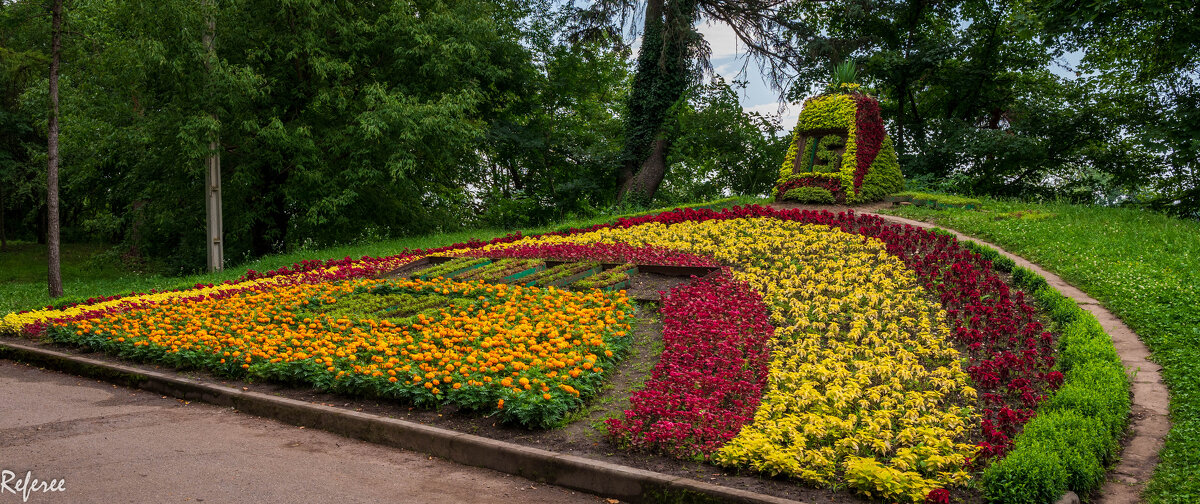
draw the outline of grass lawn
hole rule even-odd
[[[515,230],[487,229],[475,229],[452,233],[402,238],[379,242],[347,245],[314,250],[303,250],[263,257],[243,264],[228,265],[224,271],[186,276],[168,276],[130,272],[122,268],[118,260],[103,261],[104,245],[80,244],[65,244],[62,249],[62,274],[65,296],[54,302],[85,300],[90,297],[190,287],[198,283],[216,283],[237,278],[249,270],[268,271],[293,264],[302,260],[394,255],[405,249],[433,248],[467,241],[472,238],[485,240],[506,235]],[[10,243],[10,251],[0,253],[0,316],[14,311],[43,307],[51,303],[48,293],[46,247],[27,243]],[[525,234],[540,233],[607,222],[626,215],[603,215],[590,218],[571,220],[539,228],[521,230]],[[762,198],[736,197],[686,206],[693,207],[719,208],[765,202]],[[658,209],[647,213],[656,213],[667,209]]]
[[[1172,428],[1146,496],[1151,503],[1200,503],[1200,285],[1200,222],[1181,220],[1139,210],[1056,204],[1039,204],[985,200],[983,211],[899,207],[884,211],[895,215],[933,222],[992,242],[1049,269],[1097,299],[1129,325],[1151,349],[1154,360],[1163,366],[1163,377],[1170,391]]]

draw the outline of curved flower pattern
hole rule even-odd
[[[365,391],[425,403],[447,402],[494,413],[524,425],[549,426],[593,391],[628,342],[627,301],[611,294],[512,289],[458,282],[425,285],[471,306],[413,319],[351,320],[332,311],[310,317],[303,302],[324,306],[371,289],[413,289],[424,286],[365,279],[428,254],[546,257],[605,262],[725,266],[725,275],[673,289],[664,299],[664,353],[645,389],[635,394],[624,418],[609,422],[612,438],[628,446],[788,476],[817,484],[844,484],[868,495],[895,500],[944,502],[949,494],[941,487],[965,483],[972,462],[1002,456],[1040,404],[1064,381],[1055,369],[1057,337],[1044,329],[1022,292],[1010,289],[989,262],[945,235],[907,226],[887,225],[879,217],[747,206],[722,211],[680,210],[532,237],[517,235],[377,258],[307,261],[266,273],[250,272],[238,281],[186,290],[90,300],[86,303],[6,315],[0,332],[50,333],[57,339],[175,365],[207,367],[226,374],[261,376],[356,393]]]

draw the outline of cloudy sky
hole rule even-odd
[[[790,131],[798,119],[800,106],[781,102],[779,94],[771,89],[765,77],[765,73],[753,59],[747,55],[745,46],[739,42],[733,31],[723,23],[706,23],[702,22],[698,28],[710,45],[712,52],[712,65],[715,73],[721,76],[728,82],[738,80],[747,81],[747,87],[740,91],[741,104],[745,110],[767,114],[782,114],[781,123],[785,131]]]

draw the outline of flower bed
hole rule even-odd
[[[631,407],[622,419],[610,419],[607,423],[610,435],[620,445],[635,449],[648,449],[683,458],[707,457],[739,432],[751,419],[766,381],[768,358],[767,342],[774,332],[760,297],[745,284],[722,277],[676,287],[665,296],[662,310],[664,350],[645,387],[630,398]]]
[[[479,280],[489,282],[499,282],[507,277],[539,268],[544,264],[543,261],[534,259],[500,259],[486,266],[470,270],[464,274],[454,277],[459,280]]]
[[[358,280],[332,283],[298,284],[217,299],[173,299],[151,307],[53,327],[49,333],[55,341],[97,348],[124,357],[178,367],[207,369],[224,376],[261,378],[311,386],[316,389],[401,399],[428,406],[447,404],[498,415],[501,420],[541,429],[555,424],[599,389],[605,369],[613,367],[628,344],[630,303],[620,294],[588,293],[469,282],[406,280],[396,281]],[[443,305],[433,316],[417,313],[410,324],[393,324],[385,315],[390,303],[428,296],[456,302]]]
[[[594,289],[613,290],[625,287],[629,284],[631,274],[636,274],[637,270],[637,266],[633,264],[623,264],[611,267],[597,274],[572,283],[570,287],[580,289]]]
[[[915,275],[897,258],[887,253],[887,244],[825,226],[771,218],[737,219],[712,218],[665,223],[651,222],[572,235],[532,239],[543,242],[618,243],[676,248],[736,265],[732,275],[761,293],[777,328],[764,395],[752,421],[730,437],[712,435],[700,442],[670,444],[707,428],[724,435],[730,430],[714,418],[705,418],[708,424],[681,422],[646,428],[645,413],[633,408],[615,431],[631,445],[649,447],[671,454],[697,452],[729,467],[746,467],[774,475],[781,474],[826,486],[842,479],[861,491],[893,498],[900,496],[923,498],[931,490],[970,479],[965,466],[978,449],[966,439],[974,423],[974,390],[967,386],[967,374],[959,367],[958,352],[949,344],[950,330],[938,305],[929,301]],[[706,374],[708,367],[692,363],[675,373]],[[852,477],[839,478],[847,470]]]
[[[749,206],[723,211],[681,210],[533,237],[519,235],[358,261],[304,263],[263,274],[251,272],[240,282],[182,292],[148,294],[6,316],[3,329],[35,333],[74,322],[89,323],[174,306],[206,303],[219,315],[223,302],[293,289],[316,288],[393,269],[426,254],[711,266],[725,263],[727,277],[675,289],[664,300],[666,351],[653,376],[624,417],[609,424],[614,439],[628,446],[793,477],[822,485],[841,485],[887,500],[948,500],[951,494],[938,487],[961,485],[982,470],[986,498],[1005,501],[1030,488],[1040,498],[1068,488],[1083,491],[1094,488],[1128,415],[1127,386],[1109,342],[1086,317],[1054,315],[1056,328],[1069,336],[1061,339],[1040,324],[1033,302],[993,268],[994,254],[962,246],[950,236],[906,226],[887,225],[878,217]],[[547,370],[526,390],[520,380],[492,388],[465,384],[494,403],[473,402],[423,378],[419,390],[407,383],[393,395],[423,402],[421,394],[500,414],[505,420],[533,425],[558,413],[518,416],[514,398],[501,405],[498,394],[530,394],[521,411],[536,412],[538,390],[547,406],[572,401],[547,382]],[[348,383],[382,384],[352,366],[321,369],[334,390],[359,391]],[[58,335],[64,340],[132,355],[150,350],[116,341]],[[1022,271],[1005,264],[1015,283],[1037,294],[1041,304],[1053,308],[1056,301]],[[221,326],[234,339],[262,338],[258,322]],[[231,374],[261,372],[253,361],[224,370]],[[705,387],[719,400],[706,403],[687,391]],[[192,365],[178,353],[160,350],[163,361]],[[603,341],[617,357],[622,342],[612,337]],[[417,315],[379,312],[382,322]],[[759,293],[761,301],[734,289],[741,284]],[[760,323],[759,314],[768,313],[775,332]],[[149,322],[131,319],[131,327],[158,328]],[[590,351],[605,368],[609,355]],[[728,369],[708,382],[708,369]],[[758,344],[769,340],[769,359]],[[591,390],[570,384],[583,397]],[[293,374],[308,368],[282,366]],[[767,359],[766,379],[757,374]],[[700,325],[697,320],[725,321]]]
[[[464,254],[477,256],[484,254],[492,257],[544,258],[568,261],[582,261],[612,263],[616,262],[625,263],[682,266],[717,266],[718,264],[710,258],[675,250],[647,245],[637,246],[621,243],[535,243],[517,242],[503,248],[472,249],[464,250]]]

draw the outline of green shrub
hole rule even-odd
[[[1052,412],[1038,416],[1027,423],[1017,442],[1031,443],[1052,448],[1063,462],[1067,472],[1067,485],[1070,490],[1085,494],[1102,484],[1105,478],[1105,464],[1114,457],[1119,446],[1116,439],[1109,435],[1106,427],[1099,419],[1086,417],[1075,410]]]
[[[1097,419],[1108,429],[1110,438],[1118,439],[1126,427],[1130,406],[1129,383],[1122,367],[1109,362],[1086,362],[1076,366],[1066,374],[1064,385],[1048,400],[1039,408],[1039,412],[1075,411],[1084,416]]]
[[[1059,345],[1060,350],[1059,365],[1065,371],[1073,370],[1076,366],[1091,362],[1101,362],[1110,364],[1120,367],[1121,361],[1109,336],[1105,333],[1097,320],[1090,314],[1085,314],[1063,327]]]
[[[790,190],[785,194],[783,199],[795,201],[802,203],[813,203],[830,204],[835,203],[835,197],[831,192],[825,189],[816,187],[799,187]]]
[[[1042,504],[1053,503],[1067,490],[1068,472],[1063,461],[1058,455],[1054,446],[1031,441],[1026,437],[1027,442],[1018,444],[1006,457],[990,465],[983,473],[984,496],[987,501],[1009,504]]]
[[[1042,309],[1050,316],[1054,323],[1063,328],[1086,314],[1074,301],[1064,296],[1056,290],[1045,285],[1043,288],[1032,290],[1034,298]],[[1014,269],[1014,278],[1017,273]]]
[[[1016,266],[1012,269],[1013,283],[1019,287],[1029,292],[1035,292],[1043,287],[1047,285],[1046,280],[1033,271],[1023,267]]]

